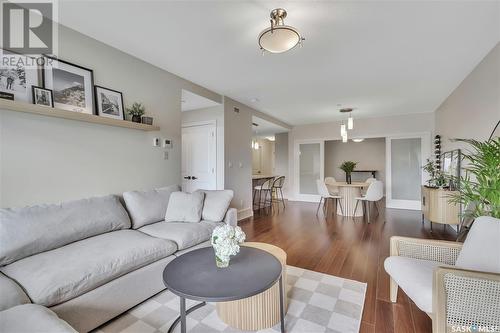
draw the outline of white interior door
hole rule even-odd
[[[430,141],[429,134],[419,134],[417,135],[390,137],[386,137],[386,181],[387,185],[386,192],[386,204],[387,208],[391,208],[421,210],[421,186],[424,182],[426,176],[423,172],[422,168],[423,162],[429,155],[430,151]]]
[[[305,142],[295,142],[295,180],[295,196],[296,200],[317,202],[320,197],[318,193],[316,179],[324,179],[324,141],[309,141]]]
[[[216,160],[216,125],[211,123],[202,125],[186,126],[182,128],[182,187],[184,192],[192,192],[199,189],[215,190],[217,185]]]

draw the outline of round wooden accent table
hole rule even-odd
[[[275,284],[274,286],[259,294],[251,297],[239,300],[226,302],[218,302],[216,305],[219,318],[228,325],[234,328],[247,331],[254,331],[272,327],[280,322],[279,284]],[[283,293],[284,297],[285,313],[287,308],[286,277],[286,253],[280,248],[270,244],[257,242],[244,242],[242,246],[254,247],[265,251],[275,256],[281,263],[283,267]]]

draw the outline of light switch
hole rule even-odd
[[[153,138],[153,146],[156,147],[160,147],[160,138]]]

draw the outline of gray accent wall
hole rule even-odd
[[[186,89],[217,102],[222,103],[222,96],[100,42],[65,27],[59,26],[59,58],[93,69],[95,84],[123,92],[125,106],[137,101],[145,105],[147,114],[154,118],[154,124],[161,126],[161,132],[148,132],[2,110],[0,112],[0,207],[15,207],[48,202],[56,202],[111,193],[121,193],[128,190],[145,189],[180,183],[181,121],[181,90]],[[164,149],[151,146],[155,136],[173,140],[173,149],[169,150],[169,159],[164,159]]]
[[[472,71],[439,107],[435,113],[435,133],[441,135],[442,147],[443,152],[453,149],[466,147],[466,145],[450,142],[449,138],[471,138],[481,140],[487,140],[495,125],[500,119],[500,42],[488,54]]]
[[[349,160],[357,162],[356,170],[371,169],[377,170],[376,178],[385,183],[385,138],[371,138],[359,143],[352,142],[350,139],[346,144],[338,140],[325,142],[325,177],[332,176],[338,181],[345,181],[345,173],[338,168],[343,162]],[[370,177],[372,174],[364,173],[352,173],[352,181],[363,181]]]

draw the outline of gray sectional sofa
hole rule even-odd
[[[237,225],[236,210],[228,207],[233,195],[232,191],[203,191],[202,219],[198,222],[185,222],[165,221],[165,215],[171,193],[179,191],[178,185],[144,192],[138,191],[124,193],[122,198],[112,195],[68,202],[56,205],[42,205],[16,209],[0,209],[0,292],[2,296],[0,303],[2,325],[15,322],[12,318],[16,316],[24,317],[31,311],[35,317],[49,314],[46,320],[54,322],[53,312],[79,332],[88,332],[130,308],[165,289],[162,279],[162,272],[168,262],[187,251],[208,245],[211,233],[216,226],[222,223]],[[62,330],[66,326],[52,323]],[[6,330],[10,327],[0,327]]]

